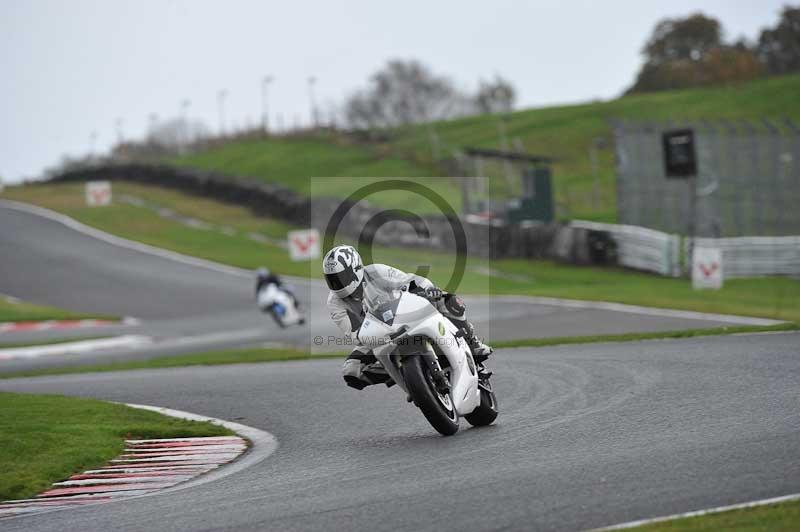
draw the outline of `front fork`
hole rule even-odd
[[[440,365],[437,357],[426,341],[426,350],[421,353],[417,353],[406,355],[407,356],[417,356],[422,357],[422,363],[428,368],[432,381],[438,392],[444,395],[448,394],[451,390],[450,383]]]
[[[434,353],[428,351],[423,355],[423,362],[427,364],[435,387],[440,394],[445,395],[449,394],[451,390],[450,383],[441,367],[437,358]]]

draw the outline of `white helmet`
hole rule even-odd
[[[341,245],[333,248],[326,254],[323,260],[323,270],[326,282],[328,286],[337,296],[342,298],[351,295],[361,285],[364,275],[363,264],[360,255],[354,247],[347,245]]]

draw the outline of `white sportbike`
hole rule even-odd
[[[282,329],[293,325],[302,325],[305,321],[305,315],[299,310],[294,296],[285,289],[274,283],[270,283],[263,286],[257,295],[257,304],[262,311],[271,315],[275,321]]]
[[[487,375],[480,374],[468,346],[457,327],[432,306],[427,299],[405,291],[394,291],[390,293],[371,294],[365,290],[367,312],[358,334],[359,341],[369,347],[395,383],[407,393],[408,399],[418,407],[432,426],[443,435],[452,435],[458,431],[460,415],[474,426],[490,425],[498,415],[497,401]]]

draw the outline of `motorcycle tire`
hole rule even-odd
[[[459,428],[459,416],[454,407],[453,401],[449,393],[445,396],[439,393],[435,387],[427,365],[423,363],[423,357],[411,355],[404,359],[402,370],[405,383],[410,396],[414,403],[422,412],[428,421],[437,431],[446,436],[455,434]]]

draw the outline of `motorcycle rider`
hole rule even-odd
[[[360,390],[369,385],[389,381],[389,376],[369,349],[360,343],[357,333],[365,317],[364,301],[364,288],[368,284],[385,291],[406,290],[426,298],[461,331],[471,350],[476,363],[484,371],[482,364],[494,350],[475,337],[473,325],[465,319],[465,306],[462,300],[454,294],[445,293],[426,278],[405,272],[383,264],[373,264],[364,266],[361,258],[354,246],[340,245],[331,249],[323,258],[323,274],[330,290],[327,301],[331,318],[345,335],[345,339],[357,345],[343,365],[343,376],[347,385]]]
[[[292,289],[288,286],[284,284],[278,275],[273,273],[268,269],[264,267],[260,267],[256,271],[255,297],[259,308],[262,312],[266,312],[271,304],[266,297],[267,292],[266,289],[272,283],[281,290],[290,295],[297,309],[301,309],[299,303]]]

